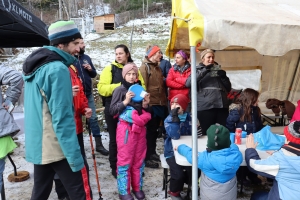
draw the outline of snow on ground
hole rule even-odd
[[[33,186],[33,164],[25,161],[25,135],[23,134],[18,136],[16,141],[19,146],[14,152],[11,156],[18,170],[23,171],[28,171],[30,174],[30,179],[22,182],[8,182],[7,178],[9,174],[13,173],[13,168],[8,158],[6,162],[6,167],[3,175],[4,179],[5,191],[7,200],[29,200],[30,198]],[[111,200],[118,199],[117,183],[115,178],[111,174],[108,158],[107,156],[104,156],[96,152],[96,156],[97,166],[101,188],[102,195],[103,199],[107,200]],[[162,178],[163,170],[162,168],[156,169],[145,168],[144,186],[144,190],[146,194],[148,200],[155,200],[164,199],[164,191],[162,191]],[[92,156],[89,135],[85,133],[84,138],[85,149],[88,162],[90,169],[90,179],[94,200],[99,198]],[[109,136],[107,132],[102,132],[103,142],[104,146],[108,149]],[[163,154],[163,140],[159,138],[158,145],[158,152]],[[50,200],[54,200],[58,199],[55,192],[53,184],[53,188],[49,198]]]

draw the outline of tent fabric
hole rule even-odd
[[[45,23],[40,20],[40,19],[20,5],[19,3],[14,0],[2,0],[0,3],[0,47],[5,48],[10,47],[8,48],[15,47],[31,47],[47,45],[49,44],[47,27]]]
[[[282,100],[289,100],[293,102],[298,102],[300,95],[300,17],[300,1],[294,0],[287,1],[283,0],[270,1],[244,0],[174,0],[172,3],[172,14],[173,20],[168,45],[166,51],[166,56],[173,57],[178,50],[190,50],[190,46],[195,46],[201,42],[201,46],[197,49],[211,48],[216,50],[215,59],[229,74],[238,68],[247,70],[248,67],[261,66],[261,78],[259,90],[261,94],[259,100],[264,103],[269,98],[276,98]],[[197,62],[200,62],[200,56],[197,52]],[[244,81],[241,76],[239,81]],[[237,76],[234,72],[231,76]]]
[[[166,54],[170,56],[178,49],[188,49],[187,46],[195,46],[199,43],[206,48],[211,48],[217,50],[221,50],[231,46],[241,46],[256,49],[262,55],[277,56],[281,56],[294,49],[300,49],[300,19],[300,0],[278,0],[274,1],[246,0],[228,0],[224,1],[220,0],[174,0],[172,7],[172,16],[174,19],[171,29],[171,35]],[[186,19],[187,22],[181,19]]]

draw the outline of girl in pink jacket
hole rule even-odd
[[[138,74],[138,67],[133,63],[129,63],[124,66],[122,72],[123,80],[121,85],[114,90],[112,97],[112,102],[110,108],[110,113],[113,113],[115,117],[118,116],[119,120],[117,127],[117,135],[116,139],[117,145],[117,182],[119,193],[119,198],[122,200],[134,200],[134,199],[130,191],[130,186],[132,186],[132,191],[136,198],[140,200],[144,199],[145,195],[142,189],[143,183],[142,175],[144,170],[144,161],[146,154],[147,147],[146,142],[146,123],[151,119],[151,115],[148,111],[149,107],[150,95],[148,94],[144,97],[143,101],[139,103],[135,103],[130,99],[136,95],[132,91],[128,91],[129,87],[137,82]]]

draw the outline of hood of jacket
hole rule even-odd
[[[223,150],[213,151],[207,154],[209,154],[209,156],[211,165],[220,173],[223,174],[231,174],[233,173],[233,169],[237,170],[242,162],[243,158],[242,157],[241,151],[240,153],[238,146],[235,144],[230,144],[232,145],[228,148],[222,149]]]
[[[34,76],[36,71],[42,66],[50,62],[56,61],[60,61],[66,65],[66,67],[68,67],[77,59],[68,53],[53,46],[43,46],[45,47],[39,49],[35,51],[27,57],[23,65],[23,67],[24,79],[27,80]]]

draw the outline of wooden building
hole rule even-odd
[[[107,30],[114,30],[115,28],[115,15],[113,14],[105,14],[107,15],[95,16],[93,17],[94,23],[94,29],[96,32],[97,33],[103,33]]]

